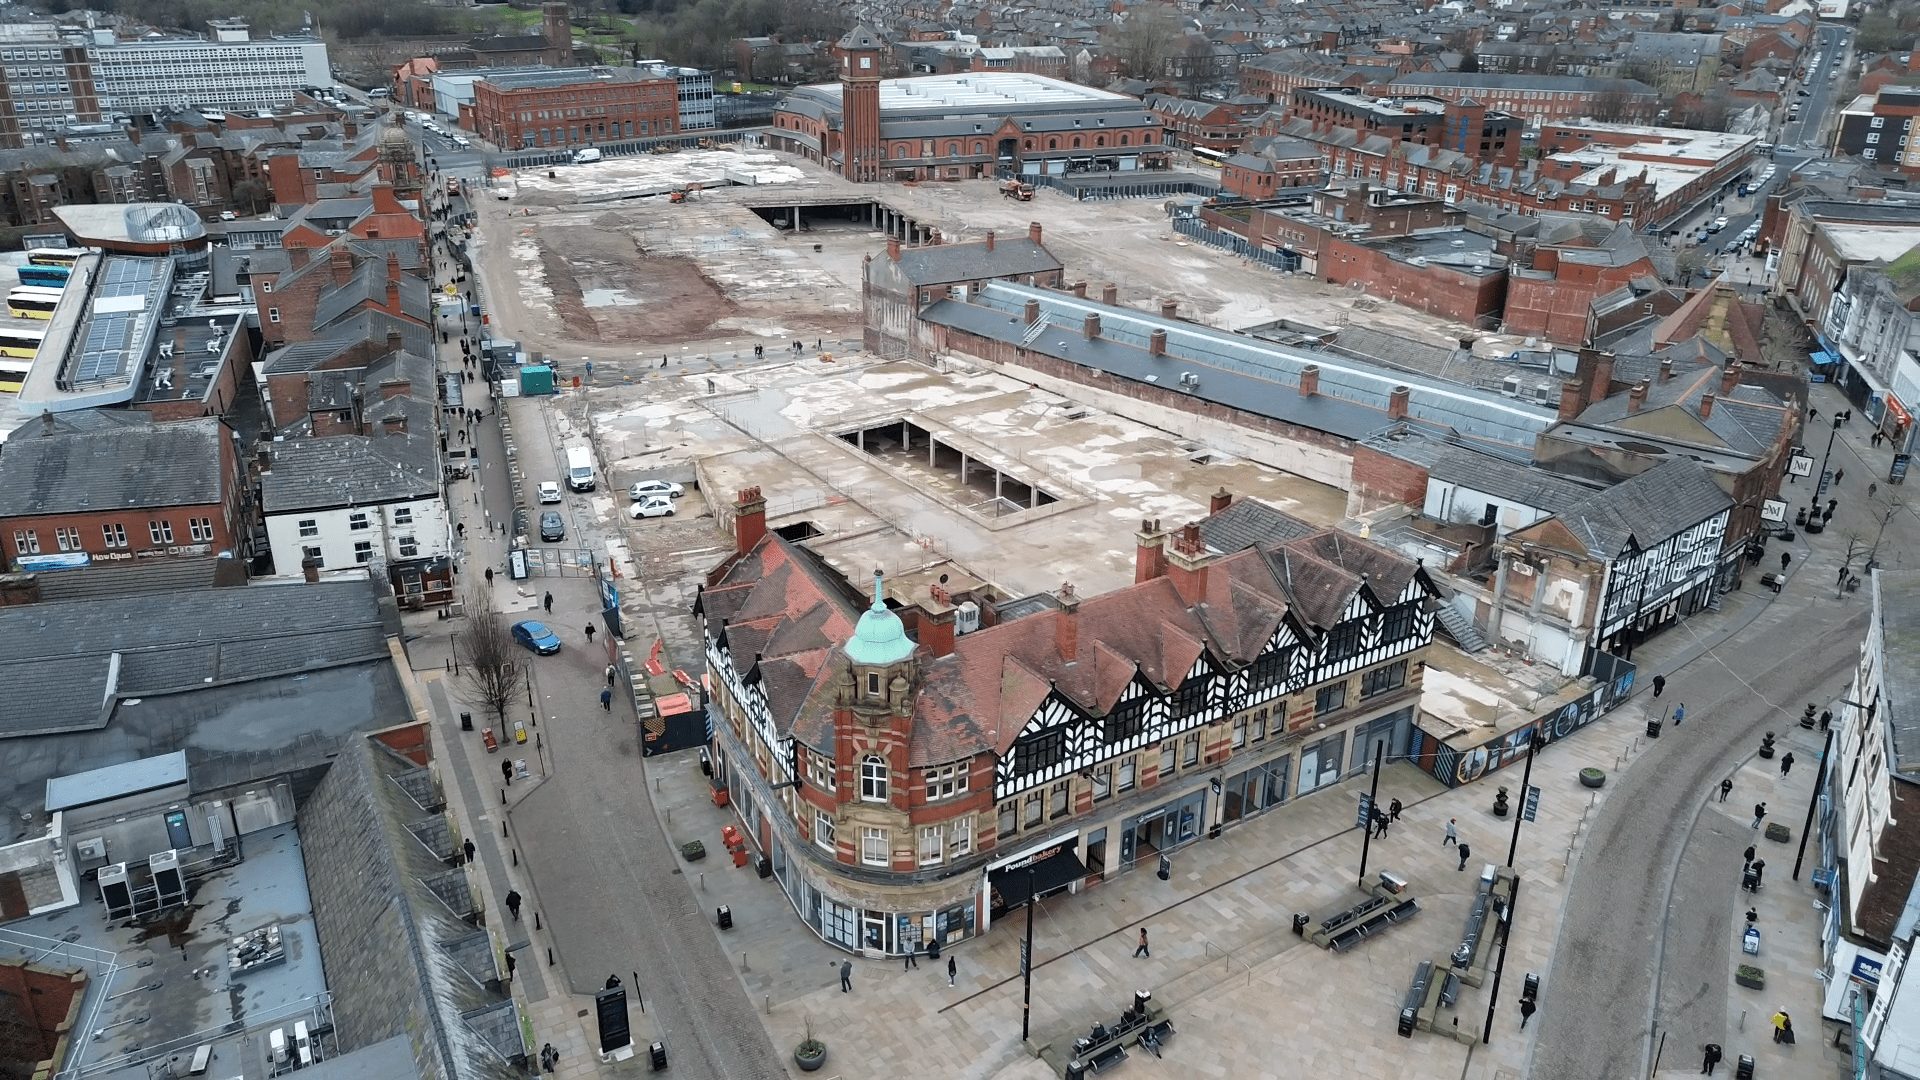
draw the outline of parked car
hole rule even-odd
[[[543,481],[538,484],[538,501],[542,504],[553,504],[562,502],[562,492],[558,481]]]
[[[630,504],[629,516],[634,519],[657,517],[669,517],[674,515],[674,506],[671,498],[664,496],[651,496]]]
[[[631,486],[629,493],[630,500],[638,502],[654,496],[673,498],[679,498],[685,493],[682,484],[660,480],[647,480],[638,482]]]
[[[1725,216],[1721,216],[1714,219],[1708,226],[1708,232],[1717,233],[1727,227],[1729,223],[1729,218]]]
[[[541,514],[540,521],[540,540],[547,542],[558,541],[564,539],[566,534],[564,522],[559,513],[554,511],[546,511]]]
[[[561,640],[543,623],[532,619],[511,624],[510,631],[514,640],[523,646],[539,655],[550,655],[558,653],[561,649]]]
[[[1695,244],[1706,244],[1710,238],[1711,234],[1708,229],[1700,229],[1694,237]]]

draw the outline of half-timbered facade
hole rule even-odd
[[[711,573],[699,600],[712,685],[714,772],[804,921],[840,947],[885,956],[969,937],[1033,894],[1078,887],[1126,871],[1368,766],[1377,750],[1396,756],[1406,748],[1433,621],[1434,586],[1418,565],[1365,540],[1305,525],[1257,502],[1244,502],[1171,532],[1146,522],[1137,538],[1136,584],[1101,596],[1027,598],[1026,613],[956,636],[948,596],[896,597],[879,578],[857,593],[799,545],[767,533],[758,490],[748,489],[733,507],[738,550]]]
[[[1496,551],[1495,605],[1489,613],[1489,635],[1496,643],[1519,648],[1571,675],[1588,672],[1597,652],[1612,652],[1630,658],[1635,644],[1712,603],[1733,501],[1700,464],[1678,458],[1590,496],[1550,518],[1507,534]]]

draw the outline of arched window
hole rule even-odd
[[[885,761],[878,756],[868,755],[861,760],[861,798],[865,801],[884,802],[888,800],[888,769]]]
[[[984,145],[983,141],[977,140],[973,143],[973,153],[977,155],[984,153]]]
[[[1104,135],[1096,135],[1094,145],[1097,147],[1104,147],[1106,144],[1106,139]]]
[[[1129,133],[1122,133],[1119,137],[1119,145],[1124,146],[1129,146],[1131,137]]]
[[[953,141],[949,141],[946,146],[946,152],[948,156],[954,156],[958,153],[957,143]]]
[[[1078,149],[1082,147],[1082,137],[1077,135],[1072,137],[1071,142],[1071,148]]]
[[[1049,137],[1047,144],[1047,150],[1057,150],[1059,147],[1059,141],[1057,137]]]

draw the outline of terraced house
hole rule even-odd
[[[759,489],[746,489],[733,507],[737,551],[711,572],[698,601],[710,670],[713,774],[805,923],[837,947],[891,956],[984,933],[995,919],[1037,894],[1080,889],[1138,866],[1154,868],[1184,845],[1218,837],[1237,822],[1369,766],[1375,753],[1405,753],[1432,631],[1436,588],[1419,565],[1368,541],[1303,523],[1257,501],[1218,496],[1211,517],[1168,530],[1146,521],[1137,536],[1135,584],[1083,600],[1071,590],[1001,601],[949,595],[937,584],[918,596],[893,595],[877,572],[867,592],[842,580],[801,543],[768,531]]]

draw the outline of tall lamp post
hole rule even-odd
[[[1817,482],[1814,500],[1816,511],[1820,499],[1827,489],[1830,479],[1828,471],[1831,454],[1838,430],[1847,415],[1843,413],[1833,416],[1829,439],[1822,461],[1820,477]]]
[[[1816,775],[1816,782],[1811,793],[1792,873],[1792,880],[1799,881],[1809,836],[1814,822],[1816,810],[1827,781],[1829,770],[1829,760],[1835,732],[1833,726],[1829,724],[1819,762],[1819,771]],[[1872,720],[1877,710],[1877,702],[1873,705],[1864,705],[1850,699],[1841,699],[1841,704],[1865,711],[1868,721]]]
[[[1022,1025],[1022,1043],[1026,1042],[1030,1036],[1032,954],[1034,930],[1034,916],[1033,911],[1037,898],[1034,894],[1035,876],[1034,867],[1030,863],[1027,869],[1028,898],[1026,903],[1025,936],[1022,946],[1021,965],[1023,980]]]

